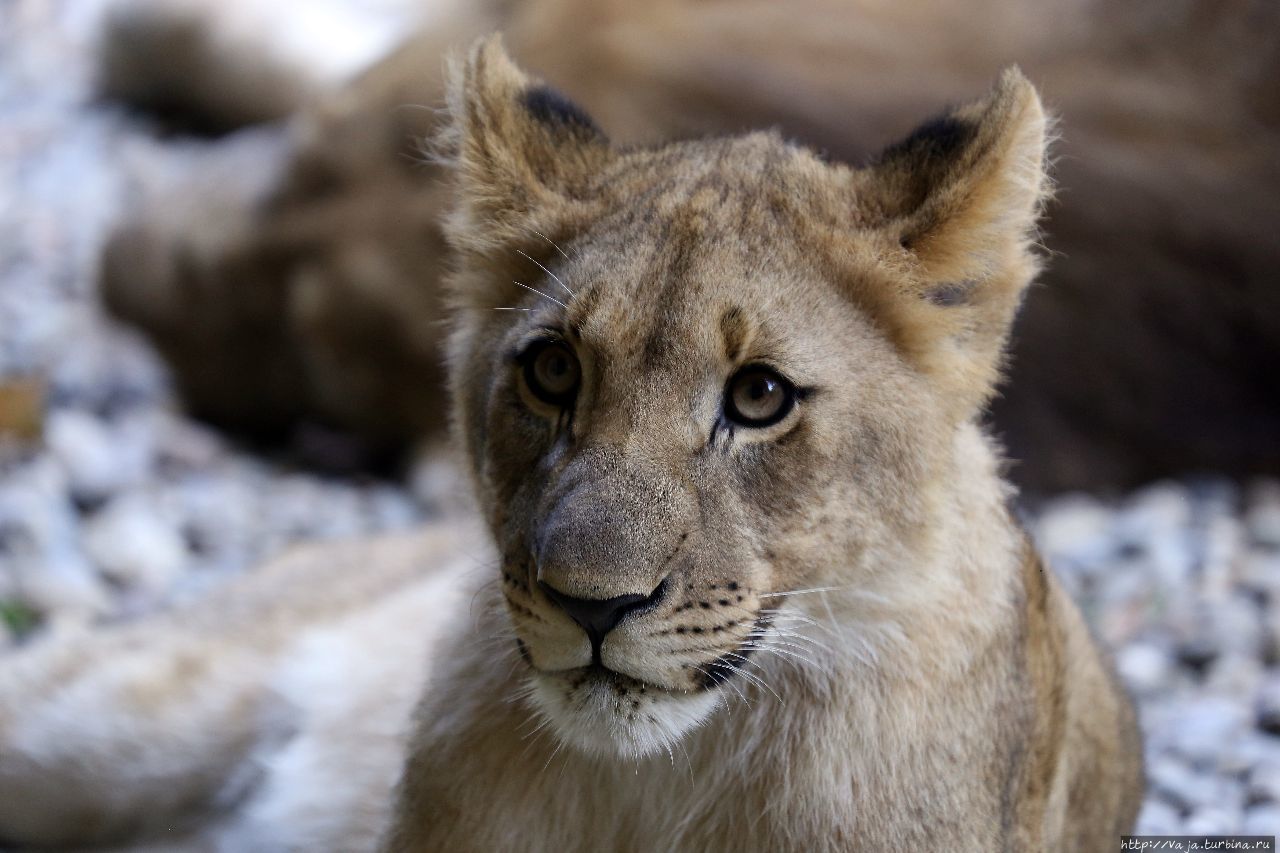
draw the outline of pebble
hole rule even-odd
[[[81,409],[65,408],[55,410],[49,417],[45,439],[49,451],[65,470],[72,500],[77,506],[87,510],[99,506],[112,495],[129,485],[139,483],[146,478],[149,459],[149,448],[144,436],[129,434],[98,417]]]
[[[133,590],[159,596],[177,580],[187,564],[185,543],[176,526],[163,517],[151,501],[140,492],[119,496],[87,523],[83,542],[88,556],[94,562],[102,576],[112,582]]]
[[[1280,835],[1280,806],[1273,804],[1268,804],[1249,809],[1245,813],[1242,825],[1237,828],[1230,828],[1227,832],[1238,832],[1244,835],[1256,835],[1273,836]]]
[[[1174,834],[1182,828],[1182,819],[1178,810],[1163,800],[1156,797],[1148,797],[1144,803],[1137,822],[1136,833],[1146,835],[1155,835]]]
[[[1116,656],[1116,665],[1119,673],[1130,688],[1140,694],[1149,694],[1160,690],[1165,687],[1174,672],[1174,663],[1166,648],[1151,642],[1138,642],[1121,649]]]
[[[1215,805],[1207,806],[1192,813],[1187,819],[1182,829],[1183,834],[1194,835],[1224,835],[1234,832],[1241,824],[1243,813],[1237,809],[1231,809]]]
[[[1059,572],[1089,580],[1104,568],[1117,547],[1116,539],[1111,533],[1115,516],[1098,500],[1086,494],[1070,494],[1053,500],[1048,509],[1038,520],[1035,526],[1035,535],[1046,561]]]
[[[1203,767],[1214,766],[1223,753],[1224,745],[1248,730],[1251,720],[1246,706],[1225,696],[1208,695],[1189,698],[1174,714],[1169,733],[1171,749],[1186,760]]]
[[[1244,516],[1245,525],[1253,543],[1265,549],[1280,551],[1280,487],[1275,482],[1263,480],[1258,482],[1250,491],[1251,502]]]
[[[1265,732],[1272,735],[1280,736],[1280,675],[1272,675],[1266,681],[1258,692],[1256,702],[1257,726]]]
[[[1268,803],[1280,806],[1280,763],[1273,761],[1261,761],[1249,771],[1246,789],[1246,799],[1250,806],[1260,803]]]

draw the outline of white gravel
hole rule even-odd
[[[406,488],[384,482],[327,480],[246,454],[178,411],[162,365],[136,336],[109,323],[94,301],[92,269],[103,231],[148,180],[196,168],[209,151],[206,142],[157,140],[132,119],[88,101],[88,59],[99,0],[11,0],[0,17],[0,295],[0,384],[34,376],[46,385],[48,411],[39,440],[25,443],[0,437],[0,649],[49,624],[129,618],[247,566],[295,541],[408,528],[433,512],[431,496],[449,490],[438,469],[425,469]],[[1238,484],[1208,480],[1159,483],[1113,501],[1085,495],[1064,495],[1025,512],[1026,523],[1103,640],[1116,652],[1117,669],[1140,703],[1151,787],[1139,830],[1151,833],[1243,832],[1269,834],[1280,832],[1280,481]]]
[[[1104,501],[1084,495],[1066,495],[1050,501],[1029,514],[1028,523],[1049,560],[1082,606],[1100,636],[1115,652],[1117,669],[1138,701],[1146,743],[1149,794],[1139,828],[1150,833],[1280,832],[1280,591],[1280,542],[1276,541],[1275,517],[1280,513],[1280,482],[1262,480],[1241,487],[1225,481],[1154,484],[1120,500]]]

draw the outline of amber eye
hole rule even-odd
[[[558,341],[543,341],[534,344],[523,357],[525,382],[531,393],[541,400],[550,404],[563,407],[568,406],[575,397],[581,379],[581,369],[575,354],[566,344]]]
[[[725,412],[728,418],[742,425],[753,427],[764,427],[778,422],[786,416],[794,405],[796,393],[793,385],[773,370],[760,366],[747,366],[731,378],[726,389]]]

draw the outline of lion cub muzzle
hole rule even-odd
[[[596,446],[583,451],[565,468],[534,548],[536,585],[549,600],[587,633],[591,643],[593,663],[599,664],[603,638],[627,617],[655,609],[664,598],[672,566],[684,541],[694,502],[682,500],[679,487],[657,467],[644,460],[630,458],[618,448]]]
[[[618,453],[589,452],[573,462],[565,478],[570,487],[563,489],[544,525],[535,553],[536,584],[549,601],[586,632],[591,645],[591,662],[600,666],[603,638],[626,618],[656,609],[665,596],[671,566],[685,537],[676,531],[673,518],[651,518],[653,509],[664,504],[657,497],[671,495],[672,488],[645,465],[623,460]]]

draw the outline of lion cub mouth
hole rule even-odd
[[[669,689],[617,672],[596,662],[578,669],[548,672],[531,669],[528,677],[529,699],[537,714],[544,719],[561,739],[590,753],[638,758],[670,749],[686,734],[704,722],[720,701],[720,691],[708,690],[692,693]]]
[[[664,580],[651,595],[576,599],[534,578],[531,560],[511,560],[503,572],[502,591],[515,632],[515,644],[527,668],[522,678],[527,702],[560,740],[590,752],[636,757],[675,746],[677,740],[706,721],[713,710],[729,697],[743,698],[751,688],[733,686],[738,677],[769,691],[768,685],[748,668],[756,665],[755,651],[771,648],[774,611],[762,607],[764,593],[748,581],[733,578]]]
[[[720,687],[743,670],[757,646],[753,640],[745,640],[708,662],[690,666],[698,676],[689,686],[667,687],[611,668],[596,659],[586,666],[551,671],[537,669],[525,653],[525,662],[530,664],[527,682],[529,701],[536,712],[562,740],[591,753],[634,758],[671,750],[681,738],[708,720],[725,695]],[[770,627],[770,618],[760,613],[749,636],[761,637]]]
[[[597,686],[611,690],[620,698],[625,699],[633,693],[642,696],[652,690],[656,692],[675,692],[635,677],[613,670],[597,661],[589,665],[564,674],[570,688],[576,690],[588,686],[593,688]]]

